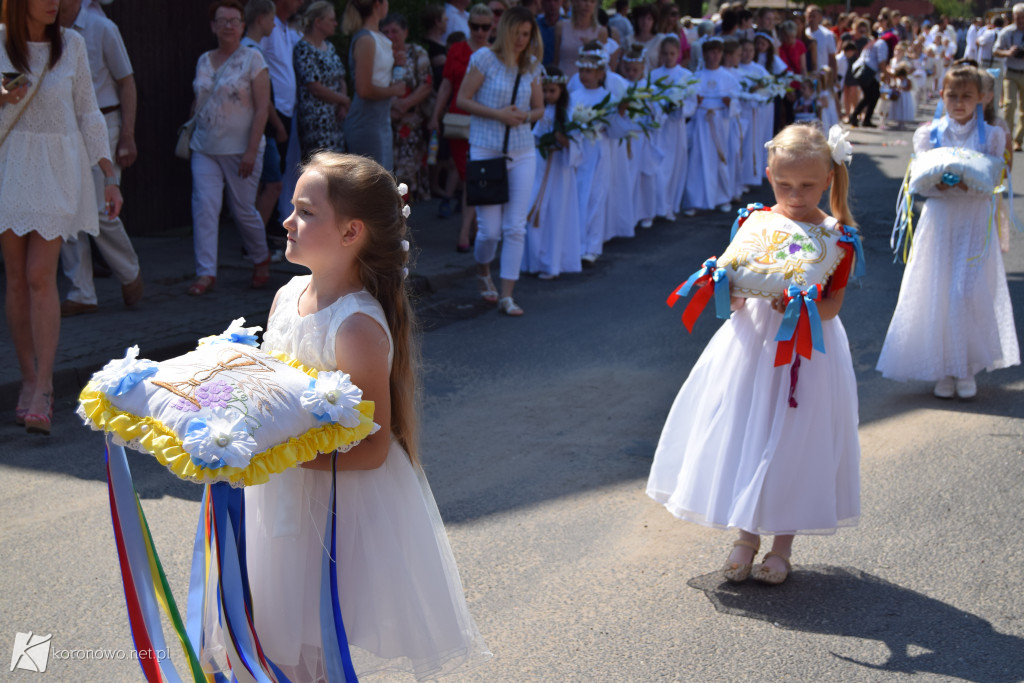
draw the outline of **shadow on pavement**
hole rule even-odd
[[[989,683],[1019,681],[1024,675],[1024,639],[997,632],[988,621],[952,606],[853,568],[822,565],[799,566],[786,583],[775,588],[751,581],[733,585],[723,580],[719,572],[702,575],[688,581],[688,586],[704,591],[718,612],[766,621],[782,628],[812,633],[876,640],[884,643],[890,652],[888,659],[880,664],[865,662],[833,653],[839,659],[880,671],[904,673],[927,673]]]

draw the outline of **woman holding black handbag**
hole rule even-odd
[[[494,200],[481,197],[477,207],[478,227],[475,249],[481,297],[486,301],[498,303],[501,313],[519,317],[524,311],[513,300],[514,285],[519,276],[525,243],[526,221],[535,172],[535,153],[531,125],[544,115],[543,96],[540,82],[542,47],[539,30],[531,12],[518,5],[504,12],[498,24],[497,37],[494,46],[474,52],[457,97],[457,106],[470,114],[470,170],[467,175],[467,193],[472,204],[474,170],[484,174],[492,185],[501,183],[484,161],[505,157],[504,174],[508,198],[501,204],[482,204]],[[490,267],[502,237],[505,241],[501,258],[501,298],[491,279]]]

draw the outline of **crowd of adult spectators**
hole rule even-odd
[[[682,16],[675,2],[618,0],[609,12],[595,0],[489,0],[470,6],[470,0],[424,6],[416,17],[389,12],[388,0],[348,0],[339,19],[336,3],[322,0],[214,0],[206,17],[217,47],[201,55],[194,70],[190,150],[196,276],[188,293],[202,296],[216,285],[218,225],[224,194],[252,265],[251,287],[265,286],[273,259],[280,258],[281,221],[288,213],[298,163],[320,148],[374,157],[409,187],[409,201],[439,198],[438,216],[462,215],[453,235],[458,252],[476,251],[482,285],[513,315],[522,312],[512,300],[513,266],[503,261],[501,292],[490,281],[489,263],[501,235],[514,260],[515,230],[528,189],[516,184],[515,159],[533,154],[528,130],[542,112],[536,75],[541,67],[557,67],[569,79],[575,74],[581,47],[596,41],[603,46],[609,71],[617,71],[623,54],[641,45],[652,69],[667,36],[679,42],[678,63],[694,72],[702,67],[703,43],[716,38],[752,45],[755,61],[773,75],[794,77],[794,91],[777,100],[775,128],[795,120],[802,82],[836,93],[839,116],[852,126],[874,126],[872,117],[898,51],[920,60],[934,95],[941,71],[961,56],[993,71],[1002,85],[1004,118],[1012,125],[1018,108],[1024,116],[1024,5],[1015,6],[1011,17],[995,15],[969,22],[908,17],[886,8],[873,17],[855,12],[826,17],[816,5],[794,12],[727,4],[707,18]],[[53,232],[60,220],[36,229],[16,216],[33,201],[0,210],[0,231],[8,280],[8,312],[24,377],[18,419],[29,413],[35,426],[48,429],[49,376],[60,315],[91,313],[97,309],[88,237],[89,232],[123,286],[124,303],[134,305],[142,295],[142,275],[119,214],[119,173],[134,162],[135,91],[129,62],[117,30],[93,0],[61,0],[61,25],[84,35],[88,50],[60,37],[56,18],[28,0],[3,0],[4,72],[37,74],[47,87],[15,84],[5,75],[0,97],[0,161],[31,145],[32,112],[49,99],[69,107],[59,132],[76,153],[73,166],[89,179],[88,199],[98,205],[92,219]],[[509,148],[512,206],[474,211],[464,205],[467,161],[495,154],[495,136],[508,125],[515,143]],[[52,92],[43,70],[79,70],[78,53],[87,54],[96,89],[88,94]],[[74,288],[62,304],[56,300],[57,253]],[[348,54],[340,55],[334,46],[339,27],[348,37]],[[50,201],[63,193],[39,184],[32,188]],[[522,93],[512,85],[514,73],[531,75]],[[1024,125],[1016,123],[1015,149],[1024,144]],[[47,176],[77,183],[66,168]],[[38,104],[23,119],[23,101],[35,97]],[[71,194],[86,202],[85,187]]]

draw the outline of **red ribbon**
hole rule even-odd
[[[126,605],[136,650],[139,654],[139,663],[144,672],[147,681],[163,681],[157,657],[149,638],[148,631],[140,606],[131,568],[128,558],[113,490],[113,486],[108,463],[107,467],[108,491],[115,538],[122,578],[125,588]]]
[[[775,363],[775,367],[786,365],[793,360],[794,347],[797,354],[810,360],[813,350],[813,343],[809,318],[806,303],[801,302],[800,314],[794,334],[791,339],[778,342]],[[785,297],[787,304],[790,297]]]
[[[845,252],[836,270],[832,276],[829,285],[830,290],[838,290],[846,287],[853,263],[855,250],[851,243],[841,241],[837,244]]]
[[[695,323],[714,293],[714,283],[710,275],[702,275],[692,285],[696,288],[682,316],[682,323],[691,334]],[[683,285],[673,290],[667,300],[667,304],[671,307],[680,299],[678,292]]]

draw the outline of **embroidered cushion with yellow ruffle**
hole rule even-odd
[[[732,296],[777,299],[793,285],[805,289],[816,284],[825,284],[837,269],[848,252],[839,245],[844,233],[839,230],[792,221],[765,208],[748,207],[746,216],[741,214],[738,227],[727,249],[717,260],[717,267],[726,269]]]
[[[993,194],[1002,184],[1005,165],[1003,159],[970,149],[953,147],[937,147],[915,155],[909,167],[909,190],[911,194],[924,194],[940,184],[955,186],[962,182],[970,191],[986,194]]]
[[[179,477],[201,483],[227,482],[234,486],[264,484],[269,476],[314,458],[318,453],[345,452],[378,429],[373,420],[373,402],[362,400],[362,393],[344,372],[317,372],[287,357],[268,354],[256,347],[255,328],[243,328],[244,319],[237,319],[224,334],[203,339],[195,351],[160,363],[138,358],[138,346],[129,348],[125,358],[112,361],[93,376],[81,393],[79,414],[89,427],[106,432],[125,445],[153,455]]]

